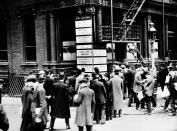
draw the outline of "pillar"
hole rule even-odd
[[[148,58],[149,57],[148,52],[148,47],[149,49],[148,44],[148,19],[149,15],[146,15],[144,18],[144,22],[142,23],[144,23],[142,27],[143,29],[143,45],[140,47],[142,47],[142,51],[144,56],[144,58]]]
[[[164,44],[163,48],[164,46],[163,53],[164,51],[164,56],[165,60],[168,60],[169,59],[168,50],[169,50],[168,45],[168,19],[166,16],[164,20],[164,24],[163,27],[164,25],[163,30],[163,38],[164,36],[163,41],[163,46]]]
[[[50,13],[50,36],[51,50],[51,62],[56,62],[56,50],[55,37],[55,30],[54,17],[52,13]]]
[[[98,36],[97,40],[100,41],[102,40],[102,30],[101,25],[102,27],[102,9],[103,8],[99,7],[97,13],[97,22],[98,26],[97,35]]]

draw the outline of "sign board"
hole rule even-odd
[[[93,46],[91,45],[77,45],[76,48],[79,49],[92,49]]]
[[[92,72],[93,70],[93,66],[91,65],[77,65],[77,67],[78,69],[85,68],[86,71],[84,72]]]
[[[92,50],[77,50],[77,56],[80,57],[92,56]]]
[[[78,28],[88,27],[92,27],[92,20],[81,20],[79,21],[75,21],[75,27]]]
[[[85,58],[77,58],[77,64],[92,64],[93,63],[93,59],[91,58],[87,58],[83,57]]]
[[[94,48],[93,53],[93,55],[96,56],[107,56],[106,51],[107,50],[95,50]]]
[[[92,28],[88,27],[90,28],[82,28],[76,29],[76,36],[81,35],[92,35]]]
[[[92,43],[92,36],[91,35],[89,36],[76,36],[76,43]]]
[[[98,67],[100,72],[106,72],[107,70],[107,65],[106,64],[104,65],[94,65],[94,67]]]
[[[107,62],[107,57],[96,57],[92,58],[94,59],[94,64],[106,64]]]

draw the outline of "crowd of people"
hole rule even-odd
[[[85,68],[73,70],[71,76],[66,76],[65,71],[60,71],[55,78],[51,72],[48,72],[41,70],[38,74],[30,73],[25,80],[25,85],[23,89],[22,98],[22,104],[23,108],[22,113],[22,121],[20,131],[44,131],[49,120],[49,113],[50,115],[50,121],[49,130],[53,131],[54,129],[55,118],[60,118],[65,119],[66,129],[70,129],[70,120],[69,122],[71,116],[70,111],[70,106],[76,107],[75,123],[78,127],[78,131],[83,131],[85,126],[88,131],[92,131],[94,121],[97,124],[105,124],[105,121],[112,120],[111,118],[122,117],[123,105],[123,100],[128,98],[128,107],[132,107],[135,102],[135,107],[137,110],[144,109],[148,109],[146,114],[150,115],[157,104],[156,98],[157,92],[157,88],[159,85],[163,93],[166,87],[169,91],[169,95],[165,97],[164,110],[167,110],[169,105],[171,105],[171,115],[176,115],[175,101],[177,98],[177,73],[172,65],[167,67],[163,64],[162,64],[157,72],[155,68],[151,68],[140,65],[138,68],[133,65],[119,65],[113,66],[111,73],[100,73],[99,68],[95,67],[93,72],[89,74],[85,72]]]

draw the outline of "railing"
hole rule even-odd
[[[125,39],[123,40],[128,41],[140,41],[140,26],[136,25],[131,25],[133,26],[130,26],[128,31],[126,33]],[[99,31],[98,36],[99,40],[101,40],[103,42],[107,41],[111,41],[111,26],[99,26],[98,29],[98,33]],[[124,28],[118,25],[119,24],[114,24],[113,29],[113,41],[119,41],[121,40],[123,35],[125,34],[126,28],[127,28],[129,27],[124,27]]]

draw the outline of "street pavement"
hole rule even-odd
[[[134,105],[131,107],[127,107],[127,100],[124,101],[124,103],[123,116],[121,117],[114,118],[110,121],[105,121],[107,122],[103,125],[98,124],[94,124],[93,129],[93,131],[177,131],[177,116],[169,116],[169,112],[164,112],[163,108],[160,105],[164,103],[164,99],[158,100],[158,105],[156,106],[158,107],[153,110],[152,115],[147,115],[146,113],[146,109],[140,110],[136,110],[134,106],[136,105]],[[19,131],[21,122],[21,110],[22,110],[20,98],[16,98],[4,97],[2,99],[2,104],[3,104],[8,116],[10,125],[9,131]],[[67,130],[64,128],[66,128],[64,119],[56,119],[56,121],[54,127],[57,131],[62,131]],[[71,117],[70,121],[71,129],[67,131],[78,131],[77,127],[74,123],[75,116],[75,112],[76,108],[71,107]],[[48,131],[48,129],[44,130]]]

